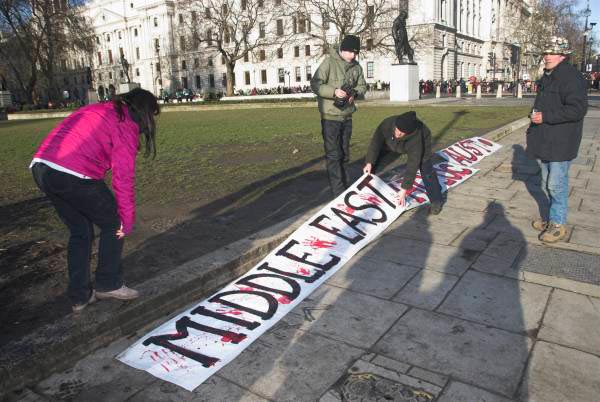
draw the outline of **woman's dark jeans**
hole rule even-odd
[[[36,163],[32,168],[33,177],[39,188],[48,196],[61,219],[71,231],[68,246],[68,266],[69,280],[68,295],[73,304],[79,304],[86,303],[91,295],[90,264],[94,234],[93,224],[97,225],[100,229],[100,236],[97,268],[95,277],[97,291],[111,291],[122,287],[121,267],[120,263],[124,240],[117,238],[116,233],[121,224],[114,196],[103,180],[95,180],[81,179],[75,176],[53,169],[42,163]]]

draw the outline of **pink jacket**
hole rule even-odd
[[[86,106],[81,108],[67,117],[46,136],[34,156],[57,164],[80,174],[99,180],[104,179],[107,171],[112,169],[112,187],[115,195],[118,211],[125,233],[131,232],[135,219],[135,161],[139,146],[139,129],[137,124],[133,121],[124,106],[124,120],[120,122],[112,102],[106,102]]]

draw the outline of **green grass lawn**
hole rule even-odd
[[[306,164],[309,169],[309,162],[323,155],[319,115],[315,107],[270,108],[162,113],[159,119],[157,141],[158,154],[155,160],[139,158],[137,178],[138,204],[154,203],[162,204],[214,199],[233,192],[245,186],[283,171]],[[37,146],[45,135],[59,119],[0,122],[0,206],[40,196],[27,167]],[[526,115],[528,107],[428,107],[416,107],[417,114],[431,129],[438,148],[449,144],[459,139],[481,134]],[[352,161],[363,158],[372,132],[382,118],[409,110],[401,107],[374,107],[363,105],[355,115],[352,145]]]

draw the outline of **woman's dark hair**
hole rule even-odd
[[[156,156],[156,141],[155,143],[156,127],[155,118],[160,112],[160,108],[156,97],[149,91],[139,88],[135,88],[129,92],[113,97],[113,104],[121,122],[125,119],[123,105],[127,105],[129,115],[139,127],[140,132],[144,137],[145,151],[143,156],[148,157],[149,155]]]

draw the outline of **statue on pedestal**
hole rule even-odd
[[[406,25],[406,21],[409,13],[403,9],[399,14],[394,21],[392,29],[392,36],[394,40],[396,54],[399,62],[399,64],[407,64],[405,57],[408,59],[408,64],[414,64],[414,52],[409,43]]]
[[[127,60],[123,54],[121,56],[121,63],[126,79],[126,83],[131,83],[130,77],[129,74],[129,64]]]

